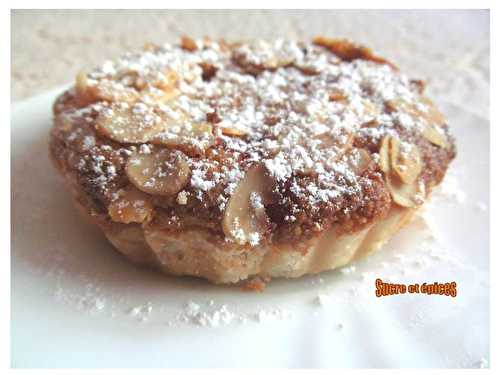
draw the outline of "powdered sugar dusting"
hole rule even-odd
[[[218,306],[212,300],[208,303],[199,303],[190,301],[185,304],[183,310],[176,315],[176,321],[191,324],[198,326],[214,328],[234,324],[246,324],[250,321],[261,323],[278,320],[290,319],[292,316],[291,311],[279,308],[271,309],[260,309],[254,313],[243,313],[230,309],[226,304]]]
[[[387,110],[387,103],[394,100],[407,105],[418,102],[418,88],[404,75],[389,65],[361,59],[345,61],[323,47],[309,43],[282,40],[262,41],[231,45],[224,42],[198,40],[186,45],[168,45],[150,47],[145,51],[127,54],[115,61],[109,61],[85,76],[79,76],[75,93],[80,85],[92,87],[102,100],[79,109],[72,108],[62,114],[73,124],[82,118],[95,120],[97,132],[122,143],[105,150],[101,147],[111,147],[96,137],[94,129],[77,125],[69,136],[84,152],[76,169],[100,194],[99,198],[107,202],[115,196],[128,156],[135,151],[144,154],[155,153],[159,146],[178,149],[185,154],[189,178],[181,193],[168,203],[170,207],[187,206],[205,210],[211,218],[224,211],[229,198],[252,164],[262,164],[277,183],[276,190],[286,225],[300,225],[297,213],[306,212],[313,222],[308,225],[315,230],[321,230],[325,217],[321,212],[350,214],[351,202],[364,200],[363,190],[371,183],[370,179],[359,176],[350,163],[350,153],[357,138],[376,145],[384,135],[398,136],[397,127],[409,132],[419,129],[423,120],[409,115],[398,107]],[[154,175],[145,165],[143,173],[154,177],[143,186],[149,190],[155,186]],[[262,240],[254,235],[249,242],[255,246]]]

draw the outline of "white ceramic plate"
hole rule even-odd
[[[349,268],[294,280],[276,280],[262,293],[244,292],[237,288],[210,285],[201,280],[168,277],[130,264],[117,254],[98,231],[79,217],[60,178],[49,162],[47,154],[48,134],[51,124],[51,105],[57,92],[51,92],[14,105],[12,117],[12,310],[11,348],[12,367],[323,367],[489,367],[489,122],[454,106],[441,103],[457,138],[458,155],[445,182],[446,188],[435,193],[424,214],[399,233],[383,250]],[[456,281],[458,292],[457,298],[436,295],[408,294],[376,298],[374,282],[376,278],[405,284]],[[226,304],[227,313],[223,309],[217,325],[217,312]],[[191,310],[184,307],[193,300]]]

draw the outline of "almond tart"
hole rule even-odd
[[[408,221],[442,179],[455,153],[455,145],[445,118],[424,94],[424,81],[409,79],[393,64],[364,47],[348,41],[318,37],[309,42],[279,40],[240,42],[182,39],[178,45],[146,45],[143,51],[130,53],[77,76],[74,86],[62,94],[54,104],[54,121],[50,141],[50,155],[74,197],[77,207],[98,226],[116,249],[134,262],[153,266],[168,274],[197,276],[218,283],[233,283],[253,278],[296,277],[341,267],[380,248]]]

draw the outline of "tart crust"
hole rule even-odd
[[[417,209],[392,206],[386,217],[371,224],[364,228],[353,233],[343,233],[341,229],[333,227],[317,236],[299,244],[285,244],[278,247],[270,245],[255,247],[245,245],[236,247],[222,240],[214,241],[212,234],[207,230],[198,228],[184,231],[172,232],[159,229],[144,230],[138,224],[124,224],[96,219],[84,211],[87,209],[75,198],[75,203],[83,214],[102,230],[106,237],[116,249],[130,260],[136,263],[153,267],[170,275],[202,277],[216,284],[235,283],[254,277],[259,277],[265,280],[271,278],[295,278],[308,274],[315,274],[328,270],[332,270],[346,265],[353,261],[360,259],[379,249],[412,218]]]
[[[311,43],[277,41],[273,42],[232,43],[184,38],[179,46],[146,46],[144,52],[127,56],[114,63],[108,63],[87,74],[79,74],[75,86],[61,95],[54,105],[54,126],[51,133],[50,156],[65,179],[81,212],[100,228],[116,249],[134,262],[153,266],[168,274],[202,277],[216,283],[234,283],[251,278],[297,277],[341,267],[382,247],[412,216],[432,190],[441,181],[451,160],[455,157],[455,146],[444,117],[423,94],[423,82],[409,80],[392,64],[365,48],[347,41],[317,38]]]
[[[100,226],[108,239],[121,253],[137,262],[151,265],[166,273],[176,275],[187,275],[205,278],[214,283],[236,283],[250,277],[275,278],[280,277],[295,278],[308,274],[314,274],[344,266],[353,261],[363,257],[380,248],[403,226],[411,219],[416,209],[394,206],[385,218],[378,221],[363,229],[351,234],[338,234],[337,228],[333,227],[317,236],[297,246],[289,244],[278,247],[264,246],[253,248],[248,245],[236,248],[221,241],[213,241],[209,232],[202,230],[193,230],[174,233],[160,230],[142,231],[138,226],[128,226],[120,228],[109,228],[104,225]]]

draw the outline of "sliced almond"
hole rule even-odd
[[[444,116],[428,98],[422,95],[417,103],[405,101],[401,99],[396,99],[388,101],[384,103],[386,107],[389,112],[400,111],[405,113],[409,115],[414,119],[418,118],[422,118],[426,122],[431,124],[435,124],[441,126],[446,122]]]
[[[411,114],[414,115],[415,111],[413,107],[409,105],[409,103],[405,101],[398,99],[394,99],[392,100],[388,100],[384,102],[384,104],[386,111],[391,113],[397,111],[401,111],[407,113],[411,111],[410,115]]]
[[[118,142],[127,143],[144,143],[149,141],[168,127],[172,125],[173,119],[169,122],[166,116],[159,116],[154,107],[145,105],[144,103],[137,103],[133,105],[128,105],[125,103],[117,104],[115,103],[100,113],[96,120],[95,126],[97,131],[102,135]]]
[[[406,150],[404,152],[400,142],[397,138],[391,138],[390,146],[391,160],[391,168],[401,179],[403,183],[409,184],[413,183],[420,174],[422,167],[420,153],[417,146],[410,144],[405,145]]]
[[[152,72],[143,77],[138,77],[135,83],[135,85],[139,90],[143,90],[148,87],[153,87],[166,92],[173,91],[178,86],[179,77],[176,71],[171,69],[164,69],[164,70]]]
[[[390,136],[386,136],[382,139],[379,151],[379,165],[381,169],[384,173],[388,173],[390,170],[390,157],[389,148]]]
[[[256,75],[265,70],[275,70],[281,67],[285,67],[290,65],[294,62],[295,58],[292,54],[282,53],[284,54],[269,54],[268,50],[275,48],[273,45],[267,42],[260,41],[253,45],[248,46],[244,49],[234,48],[232,54],[232,61],[240,67],[246,72],[250,74]]]
[[[112,202],[108,208],[109,215],[113,221],[127,224],[132,223],[142,223],[147,221],[151,218],[153,210],[153,206],[148,195],[140,191],[133,186],[131,184],[125,188],[120,190],[118,193],[118,198]]]
[[[249,168],[244,177],[239,183],[227,203],[222,224],[224,233],[235,241],[240,244],[250,243],[252,245],[256,245],[270,228],[270,221],[266,213],[264,205],[272,200],[272,191],[275,185],[275,181],[268,173],[263,165],[256,165]]]
[[[137,86],[137,82],[139,78],[139,71],[132,69],[124,69],[115,73],[112,77],[112,79],[128,87],[135,87],[136,89],[140,89]]]
[[[353,144],[354,140],[354,133],[349,131],[344,131],[342,129],[340,134],[327,131],[327,132],[317,135],[313,138],[322,142],[317,146],[322,149],[331,149],[335,150],[335,157],[329,158],[328,163],[333,163],[338,160],[346,154],[351,148]]]
[[[213,129],[213,128],[212,124],[205,122],[202,122],[198,123],[194,123],[189,127],[190,126],[185,127],[186,131],[189,135],[194,137],[207,136],[212,135]]]
[[[424,96],[420,96],[420,101],[422,106],[423,104],[426,108],[426,110],[419,109],[419,114],[423,116],[427,121],[428,123],[440,126],[444,125],[446,122],[444,115],[440,112],[431,100]]]
[[[399,151],[400,142],[398,138],[394,137],[389,137],[389,146],[388,151],[389,149],[389,155],[390,169],[393,169],[396,164],[398,163]]]
[[[443,129],[433,124],[428,124],[430,125],[425,126],[422,132],[422,136],[426,139],[433,144],[445,149],[449,149],[450,145],[444,132]]]
[[[408,184],[403,183],[400,179],[391,172],[385,175],[385,180],[386,182],[392,197],[395,203],[401,206],[405,207],[409,207],[413,208],[418,206],[423,203],[425,196],[425,186],[423,183],[416,180],[412,183]]]
[[[276,68],[289,66],[295,61],[295,57],[291,56],[281,56],[274,64]]]
[[[141,100],[153,104],[157,102],[168,103],[180,95],[179,89],[177,88],[179,79],[177,72],[171,69],[165,69],[164,71],[152,73],[151,76],[142,77],[135,71],[130,71],[122,72],[120,76],[115,77],[116,81],[106,80],[95,81],[89,80],[86,74],[82,72],[77,75],[75,88],[79,98],[83,101],[90,103],[95,101],[122,102],[131,104]]]
[[[119,102],[134,103],[139,99],[139,95],[137,91],[133,88],[125,86],[119,83],[107,80],[101,80],[94,85],[90,85],[88,89],[98,100],[102,100],[110,102]]]
[[[75,89],[79,97],[90,102],[100,101],[133,103],[139,99],[139,95],[137,91],[120,83],[107,80],[102,80],[98,81],[94,80],[89,80],[88,76],[85,73],[81,72],[77,75]]]
[[[449,149],[450,145],[442,127],[446,121],[444,116],[428,98],[421,96],[419,104],[410,103],[400,100],[392,100],[385,103],[386,107],[389,111],[401,111],[409,115],[415,119],[419,118],[424,120],[425,124],[422,132],[422,136],[432,143],[442,148]]]
[[[214,143],[213,131],[213,127],[211,124],[204,122],[198,123],[186,123],[176,126],[168,127],[164,132],[160,133],[152,139],[152,143],[157,144],[165,145],[172,148],[176,148],[188,153],[194,152],[195,153],[201,153]]]
[[[338,89],[334,89],[330,91],[329,95],[329,99],[330,101],[339,102],[345,102],[346,98],[347,100],[345,93],[342,91]]]
[[[347,157],[347,162],[351,170],[358,176],[364,173],[368,169],[370,165],[373,161],[369,153],[364,149],[353,149]]]
[[[192,39],[188,37],[184,36],[182,37],[181,38],[181,48],[188,51],[192,52],[198,49],[196,42]]]
[[[76,82],[75,86],[76,96],[78,102],[81,106],[85,106],[94,102],[99,101],[91,87],[87,74],[83,72],[79,72],[76,77]]]
[[[154,81],[154,86],[161,89],[165,91],[168,91],[173,89],[177,86],[179,81],[179,77],[178,73],[174,70],[170,69],[166,69],[160,77],[155,83]]]
[[[81,95],[85,94],[89,87],[89,82],[87,74],[83,72],[79,72],[76,77],[76,81],[75,88],[78,94]]]
[[[366,116],[375,117],[381,114],[380,113],[380,112],[372,101],[368,100],[362,100],[362,103],[364,108],[364,112],[363,112]]]
[[[391,67],[396,68],[393,64],[381,57],[374,55],[370,49],[364,46],[356,44],[348,40],[342,39],[334,39],[318,36],[313,39],[313,43],[322,47],[326,48],[343,60],[350,61],[358,59],[369,60],[378,63],[390,65]]]
[[[247,135],[249,133],[248,130],[239,128],[225,126],[221,126],[219,127],[224,135],[231,136],[235,136],[239,137]]]
[[[379,165],[384,174],[386,183],[393,199],[396,204],[405,207],[415,207],[422,203],[425,196],[425,186],[422,182],[417,180],[422,168],[420,155],[416,146],[410,146],[410,150],[407,154],[401,155],[401,149],[399,141],[395,138],[386,135],[382,140],[379,152]]]
[[[140,92],[140,96],[142,101],[149,104],[154,104],[158,103],[167,104],[171,104],[180,94],[180,90],[173,88],[168,90],[164,90],[153,87],[148,87]]]
[[[139,189],[147,193],[155,195],[172,195],[176,194],[188,183],[190,174],[190,168],[184,155],[179,151],[164,149],[150,151],[147,153],[136,152],[127,160],[126,171],[127,175],[132,183]]]

